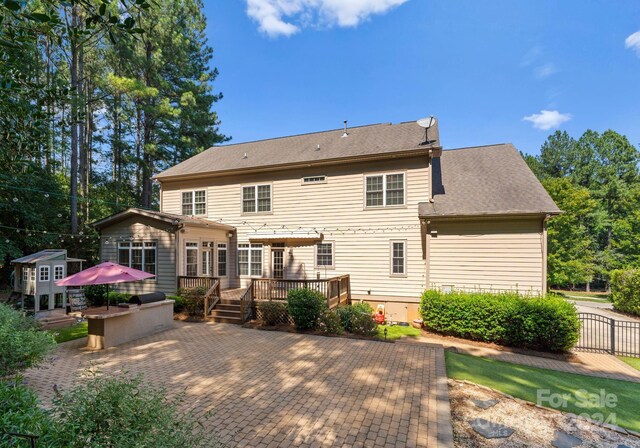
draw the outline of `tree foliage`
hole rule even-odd
[[[611,130],[600,133],[588,129],[577,141],[565,132],[558,131],[549,137],[543,145],[539,156],[525,156],[526,161],[558,205],[566,213],[552,219],[548,226],[549,248],[549,283],[555,286],[589,285],[592,281],[608,287],[611,272],[616,269],[640,266],[640,151],[630,143],[626,137]]]
[[[210,65],[214,54],[205,37],[206,20],[201,0],[153,0],[121,0],[114,2],[95,0],[43,0],[11,1],[0,2],[0,181],[0,265],[3,269],[2,282],[8,279],[8,262],[11,258],[47,247],[65,247],[74,255],[91,259],[97,255],[97,237],[88,224],[131,205],[153,209],[158,203],[157,192],[152,182],[153,174],[227,139],[219,131],[219,119],[213,108],[222,97],[213,87],[218,71]],[[17,233],[15,228],[31,230]]]

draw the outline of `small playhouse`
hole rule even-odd
[[[67,292],[65,287],[56,286],[55,282],[64,278],[71,273],[81,270],[83,260],[67,257],[67,251],[63,249],[47,249],[10,261],[14,266],[12,292],[10,300],[20,308],[39,314],[57,309],[66,310],[67,304]],[[70,264],[72,264],[72,272],[70,272]]]

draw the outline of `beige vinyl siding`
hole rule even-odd
[[[102,261],[118,262],[117,242],[132,237],[137,241],[157,241],[157,250],[156,279],[115,285],[114,289],[121,292],[134,293],[144,293],[158,291],[173,294],[176,290],[176,275],[175,234],[167,230],[171,227],[168,223],[163,224],[151,219],[143,217],[132,217],[104,228],[101,232],[101,252]],[[104,244],[109,236],[109,244]]]
[[[299,169],[250,175],[215,177],[197,181],[162,182],[162,212],[181,213],[181,191],[207,187],[207,218],[237,227],[238,242],[246,243],[254,229],[281,229],[284,225],[288,230],[321,228],[326,240],[335,242],[335,269],[314,269],[314,247],[310,245],[293,246],[293,258],[288,247],[285,253],[286,275],[298,278],[315,278],[320,273],[321,278],[350,273],[352,293],[401,296],[417,300],[425,287],[425,272],[418,215],[418,202],[429,200],[429,178],[428,161],[425,156],[346,165]],[[405,206],[369,209],[365,209],[365,174],[405,172]],[[242,185],[249,185],[269,182],[272,186],[272,211],[268,213],[242,213]],[[394,239],[407,240],[407,278],[390,277],[390,240]],[[301,180],[304,176],[327,175],[326,183],[302,185]],[[264,244],[264,276],[271,276],[269,246]],[[368,228],[366,233],[352,230]]]
[[[544,271],[542,218],[504,219],[431,222],[430,230],[436,230],[438,235],[429,237],[430,264],[429,269],[429,279],[432,287],[452,286],[456,289],[473,290],[490,290],[494,291],[515,290],[528,294],[538,294],[544,291],[543,281]]]

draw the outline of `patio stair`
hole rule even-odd
[[[223,323],[242,324],[240,298],[246,289],[244,288],[239,288],[235,289],[227,289],[221,291],[221,297],[219,301],[211,311],[208,317],[211,321],[218,323]]]

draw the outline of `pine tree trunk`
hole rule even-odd
[[[72,98],[71,105],[70,119],[71,131],[70,189],[70,221],[71,233],[78,233],[78,147],[79,140],[78,129],[78,98]],[[70,74],[72,87],[77,87],[78,83],[78,56],[77,37],[72,35],[70,39],[71,41],[71,59]],[[72,19],[72,29],[77,29],[78,20],[77,13],[77,5],[74,4],[71,9]]]

